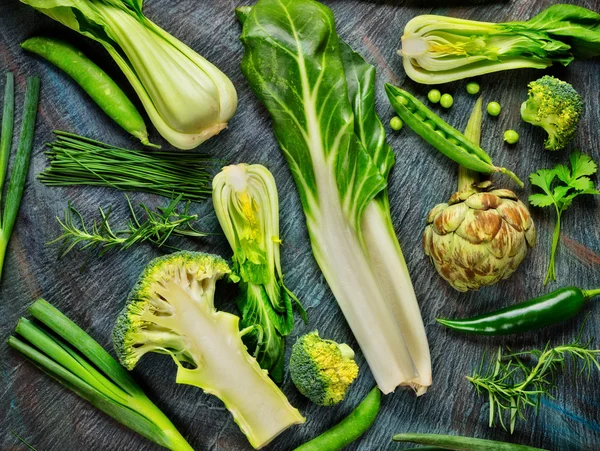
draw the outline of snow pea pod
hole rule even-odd
[[[505,168],[494,165],[489,155],[480,147],[468,139],[459,131],[449,125],[408,92],[392,85],[386,83],[385,88],[390,102],[398,115],[412,130],[449,158],[467,168],[477,172],[489,174],[497,172],[503,173],[513,179],[520,187],[524,186],[523,182],[511,171]]]
[[[451,329],[470,334],[489,335],[506,335],[524,332],[559,323],[571,318],[581,311],[588,300],[600,294],[600,289],[592,290],[583,290],[572,286],[559,289],[544,295],[524,302],[488,313],[469,318],[453,320],[445,319],[436,319],[439,323]]]
[[[145,146],[159,147],[149,143],[147,130],[143,119],[135,106],[121,89],[106,73],[79,50],[70,44],[60,40],[44,37],[33,37],[20,44],[23,49],[36,54],[50,62],[69,75],[94,101],[106,114],[125,130],[141,141]]]

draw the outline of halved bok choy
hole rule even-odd
[[[242,69],[252,88],[271,114],[276,137],[287,159],[299,190],[314,255],[363,352],[381,391],[388,394],[398,386],[410,386],[419,394],[423,394],[431,383],[430,354],[421,316],[405,262],[392,225],[387,194],[387,178],[394,161],[394,154],[386,143],[382,125],[374,110],[374,69],[337,37],[332,11],[314,0],[261,0],[251,9],[239,9],[238,16],[244,23],[241,39],[245,47]]]

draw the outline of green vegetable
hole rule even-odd
[[[472,95],[478,94],[480,90],[480,85],[476,82],[469,82],[466,86],[466,92]]]
[[[226,262],[218,256],[194,252],[179,252],[154,259],[148,264],[130,294],[126,305],[117,319],[113,332],[113,341],[118,358],[127,369],[133,369],[141,357],[150,352],[169,354],[178,367],[176,383],[196,386],[222,400],[253,447],[259,448],[267,444],[276,436],[292,425],[306,421],[289,403],[284,395],[247,351],[240,334],[237,316],[216,309],[213,305],[216,281],[232,273]]]
[[[280,258],[279,207],[277,188],[272,174],[262,165],[237,164],[225,167],[213,180],[213,203],[218,220],[233,251],[234,272],[240,278],[237,305],[242,315],[240,324],[243,334],[242,338],[251,353],[276,382],[282,382],[284,374],[284,363],[285,337],[292,331],[294,324],[292,309],[294,303],[298,306],[306,322],[306,314],[295,295],[284,284]]]
[[[403,126],[403,122],[397,115],[390,120],[390,126],[393,130],[398,131],[402,129]]]
[[[355,409],[355,410],[339,423],[319,436],[304,444],[294,449],[294,451],[338,451],[356,440],[369,429],[376,417],[380,407],[381,397],[381,392],[376,386]]]
[[[386,83],[385,87],[388,98],[399,117],[415,132],[449,158],[463,166],[474,171],[489,174],[496,172],[504,173],[513,179],[522,188],[524,183],[512,172],[505,168],[494,166],[491,159],[487,153],[457,130],[449,125],[408,92]],[[436,129],[424,124],[424,120],[430,121]]]
[[[501,111],[501,107],[499,103],[494,101],[487,104],[487,111],[490,115],[495,117],[499,115]]]
[[[521,105],[521,116],[524,121],[543,128],[549,134],[544,147],[549,150],[561,150],[572,141],[576,133],[578,125],[583,113],[583,99],[570,84],[551,76],[544,76],[537,80],[529,83],[528,99]]]
[[[225,74],[190,48],[145,17],[142,12],[143,0],[20,0],[64,25],[100,43],[109,53],[123,72],[139,97],[150,119],[160,134],[175,147],[182,149],[191,149],[223,130],[235,112],[237,105],[237,95],[233,84]]]
[[[240,11],[238,15],[244,23],[241,39],[245,48],[242,69],[251,87],[271,114],[276,137],[287,159],[299,191],[314,255],[364,353],[380,389],[387,394],[400,385],[413,386],[418,394],[423,393],[431,382],[430,355],[422,321],[408,272],[391,220],[386,187],[388,175],[394,161],[394,153],[385,141],[385,131],[374,109],[375,70],[337,36],[332,12],[320,3],[310,0],[283,3],[276,0],[260,0],[246,16]]]
[[[453,320],[443,319],[436,319],[439,323],[451,329],[466,333],[484,335],[506,335],[525,332],[555,324],[568,320],[580,312],[589,300],[594,297],[600,295],[600,289],[594,290],[582,290],[576,287],[565,287],[536,298],[491,312],[470,318]]]
[[[558,4],[549,7],[528,21],[524,22],[490,23],[433,15],[422,15],[415,17],[406,25],[402,39],[402,49],[398,52],[403,58],[404,67],[408,76],[416,82],[424,84],[439,84],[509,69],[528,68],[544,69],[557,62],[566,66],[575,58],[590,58],[600,55],[600,14],[579,6],[564,4]]]
[[[0,230],[0,278],[2,273],[7,247],[15,224],[26,182],[32,150],[39,98],[40,86],[40,79],[36,77],[29,77],[27,81],[19,141],[14,160],[13,166],[1,211]],[[5,89],[2,129],[2,137],[0,141],[0,197],[2,196],[12,144],[12,140],[14,125],[14,80],[11,73],[7,78]]]
[[[504,141],[511,145],[517,143],[519,139],[519,136],[517,132],[513,130],[506,130],[504,134]]]
[[[499,348],[496,358],[491,361],[485,370],[483,366],[483,359],[479,369],[466,379],[473,384],[479,395],[486,395],[489,401],[489,427],[493,425],[497,419],[503,428],[506,429],[504,416],[508,417],[510,432],[514,431],[517,418],[525,419],[524,411],[529,407],[533,407],[538,411],[542,396],[552,396],[551,393],[557,386],[556,382],[558,374],[565,369],[565,360],[570,356],[576,365],[580,360],[582,365],[576,372],[580,374],[595,367],[600,371],[600,363],[597,356],[600,355],[600,350],[590,349],[591,340],[585,343],[581,342],[581,332],[573,343],[550,348],[549,342],[543,350],[536,349],[528,351],[503,355],[502,348]],[[533,366],[527,364],[531,361]]]
[[[60,131],[54,131],[57,138],[54,142],[48,144],[49,149],[46,153],[50,161],[50,166],[37,176],[47,186],[91,185],[112,187],[124,191],[141,191],[172,198],[179,195],[183,201],[202,201],[211,194],[209,186],[211,177],[207,169],[211,164],[211,159],[204,154],[174,151],[141,151],[124,149],[87,138]]]
[[[561,164],[552,169],[542,169],[530,174],[531,184],[540,188],[544,193],[537,193],[529,196],[529,202],[535,207],[545,207],[554,206],[557,217],[554,229],[549,265],[544,284],[556,279],[555,256],[560,237],[561,223],[561,217],[563,213],[572,203],[575,198],[580,195],[599,195],[600,191],[596,190],[593,183],[589,177],[597,172],[597,166],[590,156],[575,151],[570,157],[571,169]]]
[[[435,89],[431,89],[433,90],[430,90],[427,96],[430,102],[435,103],[439,103],[442,97],[442,96],[439,90]]]
[[[28,309],[35,321],[20,318],[15,331],[18,336],[9,337],[8,344],[21,353],[54,379],[124,425],[150,440],[166,448],[176,451],[192,451],[192,448],[162,411],[148,399],[142,390],[122,367],[91,337],[57,309],[43,299],[39,299]]]
[[[137,216],[128,197],[127,200],[132,219],[128,223],[127,229],[113,230],[109,222],[112,210],[105,211],[100,207],[101,222],[94,221],[90,229],[86,226],[83,218],[79,211],[70,204],[64,214],[64,220],[56,218],[63,230],[62,235],[47,244],[61,243],[60,258],[65,257],[76,245],[81,245],[80,250],[96,248],[100,250],[100,256],[113,249],[126,250],[135,244],[148,241],[161,248],[171,236],[203,237],[208,235],[195,229],[191,225],[199,216],[188,214],[189,202],[184,206],[182,213],[177,212],[177,207],[181,199],[181,195],[176,198],[172,199],[167,206],[161,207],[155,212],[144,204],[140,204],[140,208],[145,212],[146,218],[142,221]]]
[[[470,437],[432,434],[403,433],[394,435],[392,439],[398,442],[409,442],[426,445],[438,445],[443,448],[431,448],[427,447],[415,448],[415,450],[440,449],[458,451],[547,451],[542,449],[511,443],[480,439]]]
[[[148,141],[148,133],[143,119],[132,102],[128,99],[126,95],[112,79],[99,67],[75,47],[68,43],[60,40],[43,37],[33,37],[22,43],[21,47],[44,58],[65,72],[77,82],[81,87],[96,103],[106,114],[125,130],[140,140],[144,145],[156,147]]]
[[[331,406],[337,404],[343,400],[349,387],[358,375],[359,368],[354,359],[354,352],[347,344],[339,344],[333,341],[320,338],[317,330],[299,337],[292,349],[289,368],[291,378],[298,390],[315,404],[323,406]]]
[[[447,202],[436,205],[427,216],[423,240],[424,253],[429,256],[436,270],[454,289],[461,291],[476,290],[484,286],[492,285],[512,275],[526,256],[529,248],[534,246],[536,238],[536,229],[527,208],[512,191],[505,189],[495,189],[489,180],[480,183],[478,174],[462,166],[458,167],[458,189]],[[472,144],[479,145],[483,115],[481,96],[477,101],[469,118],[464,136]]]
[[[443,107],[448,109],[449,108],[453,105],[454,101],[452,96],[451,95],[446,93],[441,96],[440,105]]]
[[[15,432],[12,429],[11,432],[15,438],[16,438],[24,445],[30,450],[34,451],[38,451],[24,439]]]

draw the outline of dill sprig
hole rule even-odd
[[[188,151],[141,151],[124,149],[73,134],[61,131],[55,131],[56,141],[47,144],[49,150],[45,152],[50,161],[50,166],[38,175],[39,180],[49,186],[91,185],[112,187],[124,191],[139,191],[151,193],[171,198],[180,195],[182,200],[199,201],[206,199],[211,192],[211,177],[207,170],[215,161],[204,154]]]
[[[182,211],[178,213],[177,208],[182,196],[174,197],[166,207],[159,207],[157,211],[152,211],[144,204],[139,204],[145,215],[145,220],[140,220],[128,197],[127,201],[131,217],[126,229],[114,230],[110,223],[112,208],[105,210],[99,208],[101,219],[92,223],[91,227],[86,226],[84,219],[80,212],[70,203],[65,211],[64,219],[56,218],[63,230],[63,234],[47,244],[61,243],[60,255],[61,259],[76,246],[80,245],[80,250],[93,249],[100,249],[100,256],[112,249],[118,248],[124,250],[138,243],[150,242],[160,247],[172,236],[202,237],[210,234],[196,230],[191,223],[198,219],[198,215],[188,213],[189,207],[189,202],[186,203]]]
[[[570,344],[550,348],[549,342],[543,350],[536,349],[517,353],[504,354],[500,347],[494,361],[484,368],[484,357],[478,370],[471,376],[467,378],[475,387],[479,395],[487,394],[489,401],[489,424],[490,428],[497,420],[503,428],[507,430],[505,420],[506,416],[510,421],[509,427],[512,434],[518,417],[525,420],[524,412],[530,407],[535,407],[536,415],[539,410],[541,398],[545,396],[553,399],[551,392],[557,387],[556,376],[565,369],[567,358],[571,357],[575,365],[580,364],[578,373],[590,372],[592,367],[600,368],[598,357],[600,350],[590,349],[591,340],[585,343],[581,342],[581,331],[576,340]],[[531,365],[527,365],[526,361],[530,361]]]

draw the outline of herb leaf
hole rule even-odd
[[[532,185],[539,187],[545,194],[536,193],[529,196],[529,202],[535,207],[548,207],[554,205],[557,215],[554,231],[549,265],[544,284],[551,280],[556,280],[555,263],[555,257],[560,235],[560,222],[562,213],[570,206],[575,198],[580,195],[596,195],[600,194],[589,177],[597,172],[597,165],[590,156],[575,151],[570,157],[571,169],[561,163],[553,169],[541,169],[529,175]]]

